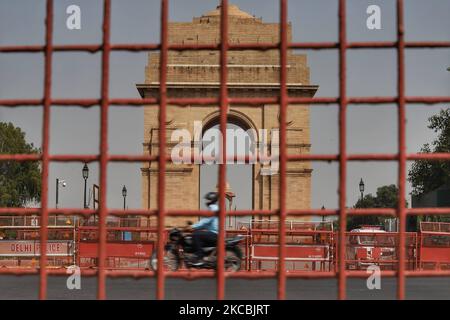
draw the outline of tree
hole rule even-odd
[[[354,206],[354,208],[397,208],[398,204],[398,197],[399,191],[396,185],[392,184],[390,185],[382,186],[377,189],[376,196],[369,194],[365,195],[363,199],[359,199]],[[387,217],[379,216],[371,216],[352,216],[348,217],[347,224],[348,230],[354,229],[361,225],[383,225]],[[407,202],[405,205],[408,206]]]
[[[415,160],[408,174],[408,179],[412,186],[412,195],[415,196],[420,197],[432,191],[445,184],[450,184],[450,162],[446,161]],[[432,116],[428,119],[429,123],[428,128],[433,130],[437,134],[437,138],[433,140],[431,144],[427,143],[421,148],[420,153],[425,153],[429,154],[434,153],[450,153],[450,108],[446,109],[442,109],[438,114]],[[420,217],[420,219],[439,221],[449,221],[449,216],[438,216],[432,217],[430,216]]]
[[[450,182],[450,163],[445,161],[415,160],[408,174],[408,179],[412,186],[412,195],[416,196],[420,196],[434,190],[442,185]],[[428,119],[429,123],[428,128],[431,129],[439,135],[431,144],[424,144],[419,153],[446,153],[450,152],[450,109],[446,109],[441,111]]]
[[[39,163],[34,161],[19,162],[15,161],[2,161],[0,164],[0,207],[24,207],[28,202],[40,201],[41,187],[41,175]],[[0,154],[31,154],[41,152],[31,143],[27,143],[25,139],[25,134],[20,128],[16,127],[11,123],[0,123]]]

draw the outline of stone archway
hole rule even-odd
[[[226,175],[227,173],[227,210],[252,210],[254,207],[254,179],[256,171],[255,164],[251,161],[237,161],[229,160],[227,163]],[[227,156],[231,157],[236,156],[244,157],[255,153],[257,148],[258,136],[258,131],[253,121],[240,111],[231,109],[228,113],[227,122]],[[203,195],[207,192],[217,190],[218,182],[218,164],[206,164],[204,161],[199,167],[199,201],[202,209],[207,209],[203,204]],[[205,146],[204,137],[213,130],[220,131],[220,111],[215,111],[204,118],[202,122],[202,135],[203,147]],[[253,218],[249,216],[242,217],[228,216],[226,220],[226,228],[235,228],[244,222],[246,223]]]
[[[227,122],[234,124],[240,127],[245,131],[250,129],[255,131],[257,135],[259,129],[256,125],[254,121],[252,121],[251,117],[239,110],[234,109],[230,109],[227,114]],[[202,120],[202,126],[204,132],[213,126],[220,123],[220,112],[221,111],[217,110],[205,116]],[[258,135],[254,138],[258,139]]]
[[[188,50],[180,52],[169,52],[167,71],[167,93],[169,97],[180,98],[218,98],[220,90],[220,56],[218,51],[197,50]],[[228,95],[233,98],[240,97],[278,97],[280,88],[279,81],[279,53],[276,49],[265,51],[230,51],[228,55]],[[171,210],[182,209],[199,209],[199,165],[191,164],[176,165],[168,162],[166,174],[166,208]],[[280,32],[279,24],[267,23],[244,12],[235,7],[229,14],[230,43],[249,43],[268,42],[277,43]],[[198,44],[217,44],[220,25],[220,17],[215,10],[185,23],[169,23],[169,42],[175,44],[193,43]],[[166,123],[168,153],[175,143],[170,140],[171,132],[177,129],[185,129],[194,137],[194,123],[199,121],[207,127],[215,124],[219,113],[217,106],[189,106],[181,107],[169,105],[166,110],[168,123]],[[259,135],[259,129],[276,130],[279,126],[279,105],[260,105],[256,106],[232,105],[229,109],[229,121],[234,122],[242,127],[255,129]],[[310,208],[311,194],[311,166],[309,162],[294,162],[287,165],[287,182],[288,186],[287,209],[303,209]],[[308,154],[310,149],[309,107],[305,105],[296,105],[288,107],[287,152],[291,154]],[[253,210],[272,210],[278,208],[278,189],[279,181],[277,172],[267,171],[258,162],[254,167],[253,186]],[[306,56],[288,51],[288,92],[290,97],[313,97],[319,86],[310,85]],[[157,178],[158,172],[157,163],[144,163],[142,170],[142,206],[146,209],[157,209]],[[158,155],[158,107],[147,105],[144,109],[144,153]],[[142,98],[159,98],[159,53],[150,53],[146,73],[146,82],[136,86]],[[167,218],[167,225],[183,224],[187,218]],[[289,24],[288,35],[290,40],[293,35]],[[195,139],[190,142],[194,148]],[[268,144],[272,143],[269,137]]]

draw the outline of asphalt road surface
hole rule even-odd
[[[337,281],[333,279],[313,280],[287,279],[287,298],[296,300],[315,299],[337,299]],[[226,299],[247,299],[251,300],[276,299],[276,279],[254,280],[228,279],[226,289]],[[155,279],[136,279],[121,278],[121,279],[107,279],[107,299],[155,299]],[[166,299],[193,299],[204,300],[215,299],[215,279],[202,279],[189,281],[178,279],[166,279]],[[450,299],[450,278],[409,278],[407,282],[407,299]],[[38,299],[38,276],[0,276],[0,299]],[[96,299],[96,278],[89,277],[81,278],[81,290],[67,290],[65,277],[48,277],[48,299]],[[348,279],[348,286],[347,293],[349,299],[395,299],[396,293],[396,279],[392,278],[382,279],[380,290],[371,290],[367,289],[365,280],[357,279]]]

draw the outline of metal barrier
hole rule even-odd
[[[128,105],[132,106],[159,105],[160,139],[160,154],[166,154],[166,108],[168,103],[182,106],[191,105],[220,104],[220,128],[223,134],[226,129],[228,104],[257,105],[263,103],[280,105],[280,166],[279,211],[238,211],[226,212],[225,202],[226,164],[226,139],[221,145],[219,173],[220,215],[218,246],[217,297],[223,300],[225,293],[225,278],[235,276],[224,272],[225,215],[279,215],[278,268],[276,272],[267,272],[265,276],[278,278],[277,295],[279,299],[285,299],[287,274],[285,270],[287,252],[285,220],[287,216],[339,215],[340,225],[338,248],[338,267],[336,271],[318,273],[308,272],[288,276],[301,277],[338,277],[338,297],[345,300],[347,277],[362,276],[346,270],[346,227],[347,215],[360,215],[375,214],[399,217],[398,270],[394,273],[385,273],[386,276],[398,276],[398,299],[405,299],[405,276],[417,276],[450,275],[442,272],[412,272],[406,270],[406,215],[450,214],[450,208],[431,208],[409,209],[405,208],[406,184],[406,161],[411,160],[450,160],[450,153],[432,154],[406,154],[405,114],[406,103],[417,104],[450,102],[450,97],[405,97],[405,48],[450,48],[450,42],[405,42],[404,0],[397,0],[397,40],[390,42],[348,42],[346,30],[346,0],[339,0],[339,42],[319,43],[289,43],[287,33],[288,0],[280,0],[280,44],[230,44],[228,32],[228,0],[222,0],[221,14],[220,45],[168,45],[168,12],[169,0],[161,0],[161,44],[111,44],[111,0],[104,0],[103,15],[103,35],[101,44],[87,45],[53,45],[53,0],[47,0],[45,45],[1,46],[0,53],[43,52],[45,57],[44,88],[43,99],[28,100],[24,99],[0,100],[0,105],[10,107],[43,105],[43,137],[42,154],[0,154],[0,161],[42,161],[42,187],[41,208],[0,208],[0,214],[26,215],[41,214],[40,239],[41,247],[40,268],[33,271],[40,274],[39,291],[40,300],[47,297],[47,276],[51,273],[47,268],[47,253],[43,248],[47,247],[49,214],[70,215],[98,215],[99,219],[98,276],[98,299],[106,299],[105,281],[107,276],[137,275],[133,272],[108,271],[106,263],[107,234],[106,219],[108,215],[158,216],[158,264],[156,298],[163,299],[165,295],[165,278],[174,276],[191,278],[190,272],[170,273],[163,270],[163,259],[165,217],[185,214],[206,216],[212,213],[196,210],[182,213],[166,210],[164,203],[165,195],[165,173],[167,157],[143,155],[109,155],[108,150],[108,113],[110,105]],[[287,155],[286,140],[287,104],[339,104],[339,153],[327,155]],[[347,154],[346,141],[346,116],[348,104],[382,104],[396,103],[398,107],[398,154]],[[288,161],[339,161],[339,208],[329,210],[306,209],[302,210],[286,210],[286,165]],[[167,74],[168,50],[220,50],[220,99],[167,98]],[[278,49],[280,53],[280,94],[278,98],[229,98],[227,90],[227,50],[256,50]],[[309,49],[320,50],[339,49],[339,97],[321,98],[292,98],[288,96],[287,85],[287,49]],[[84,107],[101,105],[101,137],[100,153],[96,155],[50,155],[49,149],[50,133],[50,106],[78,105]],[[348,209],[346,205],[347,161],[393,161],[398,161],[399,200],[397,209]],[[143,162],[157,161],[159,170],[159,190],[157,210],[111,210],[107,208],[107,196],[106,187],[108,162]],[[49,163],[56,161],[61,162],[76,161],[85,162],[100,161],[100,201],[98,210],[60,209],[50,209],[48,201],[48,183]],[[348,97],[346,68],[347,62],[347,49],[392,48],[397,50],[398,74],[397,78],[398,88],[396,97]],[[161,51],[159,99],[111,99],[109,95],[110,55],[112,51],[143,51],[156,50]],[[53,99],[51,93],[53,52],[102,52],[101,99]],[[12,269],[9,274],[21,274],[26,272]],[[256,278],[254,274],[249,273],[238,277]],[[149,272],[142,276],[154,276]]]
[[[331,222],[326,223],[322,222],[307,222],[285,221],[286,227],[286,232],[285,236],[286,242],[286,270],[291,272],[296,271],[333,271],[335,246],[334,239],[333,226]],[[250,271],[259,270],[257,271],[277,270],[279,267],[279,255],[278,248],[279,238],[278,221],[259,221],[252,221],[248,224],[249,228],[249,233],[251,241],[249,245],[250,259]]]
[[[33,217],[25,216],[21,217],[9,216],[4,216],[0,218],[0,267],[32,267],[36,267],[41,254],[40,219],[34,216]],[[64,219],[64,223],[53,216],[52,224],[48,226],[48,239],[45,252],[49,259],[47,266],[60,267],[75,264],[76,244],[76,227],[73,220]]]
[[[420,222],[420,264],[419,268],[422,270],[450,270],[450,223],[424,222]]]
[[[379,266],[381,270],[397,270],[399,261],[399,252],[398,248],[400,240],[400,234],[396,232],[382,232],[378,233],[358,232],[346,232],[346,268],[350,270],[364,270],[371,265],[375,265]],[[405,251],[406,255],[404,267],[407,270],[416,270],[418,265],[418,238],[417,233],[408,233],[405,234]]]
[[[133,269],[148,268],[151,255],[155,246],[157,230],[146,226],[140,227],[140,220],[130,219],[117,219],[108,223],[106,241],[106,267],[112,269]],[[99,264],[98,256],[99,244],[99,226],[91,225],[82,225],[77,228],[77,265],[81,267],[98,268]],[[122,225],[129,225],[133,225],[137,224],[139,225],[123,227]],[[168,237],[165,235],[164,240]]]
[[[334,231],[332,223],[314,222],[300,222],[286,221],[287,228],[285,236],[287,249],[285,269],[288,273],[309,271],[320,272],[335,271],[339,263],[336,251],[338,247],[339,233]],[[108,269],[149,269],[149,260],[154,250],[157,239],[157,229],[145,220],[133,218],[120,218],[107,221],[106,265]],[[47,266],[68,266],[76,262],[81,268],[98,268],[98,249],[99,227],[90,221],[76,220],[76,224],[63,226],[55,225],[49,226],[47,254],[50,259]],[[450,223],[422,222],[419,233],[410,232],[406,233],[406,250],[405,269],[409,271],[422,270],[448,270],[450,266]],[[353,232],[346,232],[346,270],[365,271],[369,265],[377,265],[383,270],[397,270],[399,258],[398,244],[399,240],[399,232]],[[245,236],[240,246],[243,253],[242,270],[253,272],[270,271],[277,271],[279,267],[279,254],[278,250],[279,234],[274,221],[253,221],[249,223],[239,223],[237,230],[226,230],[226,237]],[[0,266],[9,267],[35,267],[40,254],[39,225],[35,225],[32,217],[4,217],[0,230]],[[169,230],[165,230],[164,237],[165,242]],[[7,220],[11,225],[4,225]]]

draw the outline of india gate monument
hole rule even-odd
[[[220,88],[220,51],[191,50],[169,52],[168,61],[167,87],[169,97],[198,98],[218,98]],[[278,50],[257,51],[251,50],[228,51],[228,88],[230,97],[278,97],[280,88],[280,59]],[[200,179],[200,164],[194,163],[176,164],[168,161],[166,171],[166,209],[196,210],[201,208]],[[280,25],[276,23],[265,23],[263,20],[241,10],[236,5],[229,5],[229,43],[279,43]],[[170,44],[220,44],[220,6],[213,10],[193,19],[192,22],[170,22],[168,31]],[[169,106],[167,108],[167,154],[171,155],[171,149],[179,142],[170,140],[172,133],[178,129],[186,129],[194,136],[194,122],[201,123],[204,132],[219,123],[219,109],[217,105],[205,106]],[[274,133],[279,127],[279,105],[246,106],[242,105],[231,105],[228,110],[228,122],[240,127],[245,131],[254,129],[257,134],[262,128]],[[258,162],[252,165],[252,189],[250,194],[253,210],[273,210],[278,208],[279,177],[278,172],[270,171],[270,165]],[[286,200],[288,209],[308,209],[311,205],[311,177],[312,171],[310,162],[289,162],[287,166],[287,189]],[[289,105],[287,116],[287,138],[288,154],[308,154],[310,150],[310,124],[309,105]],[[310,85],[310,74],[306,55],[296,54],[291,50],[288,54],[288,91],[290,97],[313,97],[319,86]],[[142,208],[147,209],[156,209],[158,192],[158,162],[143,163],[142,172]],[[158,107],[147,105],[144,109],[144,130],[143,152],[148,155],[158,155]],[[150,53],[145,71],[145,83],[136,85],[142,98],[159,98],[159,53]],[[166,224],[170,226],[183,225],[189,220],[196,219],[185,217],[166,217]],[[268,135],[267,145],[277,143],[272,135]],[[292,24],[288,25],[288,40],[292,40]],[[289,220],[304,220],[309,218],[296,217]],[[277,220],[276,216],[263,218]],[[194,148],[195,143],[193,139],[190,147]]]

